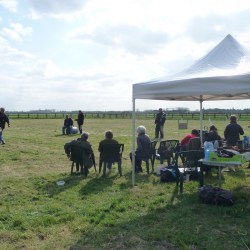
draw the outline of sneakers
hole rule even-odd
[[[0,143],[3,145],[6,143],[3,141]]]

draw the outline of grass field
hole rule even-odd
[[[184,184],[184,193],[180,194],[175,183],[160,183],[159,177],[153,174],[147,175],[143,164],[144,173],[136,175],[136,187],[131,186],[131,166],[129,158],[132,141],[132,124],[130,119],[86,119],[84,130],[90,133],[89,139],[94,149],[97,162],[98,158],[97,150],[99,141],[103,139],[105,130],[112,129],[115,137],[119,142],[125,144],[125,151],[123,155],[123,176],[119,177],[116,164],[112,169],[112,173],[108,177],[104,178],[91,169],[87,178],[80,175],[70,175],[70,162],[64,153],[63,144],[79,136],[61,136],[62,120],[52,119],[12,119],[10,128],[6,128],[5,133],[6,145],[0,145],[0,249],[69,249],[74,250],[87,249],[184,249],[222,249],[250,249],[250,170],[244,165],[235,172],[223,172],[223,188],[233,191],[235,204],[229,207],[204,205],[199,202],[197,189],[198,181],[191,181]],[[189,121],[187,130],[178,130],[177,121],[167,121],[165,128],[166,139],[180,139],[193,128],[199,128],[199,121]],[[137,120],[137,125],[145,125],[151,138],[155,137],[153,120]],[[219,185],[216,171],[205,177],[205,184]],[[227,121],[215,121],[221,137]],[[250,135],[247,121],[240,121],[246,135]],[[65,185],[61,187],[55,183],[59,180],[65,180]],[[156,161],[156,166],[160,163]]]

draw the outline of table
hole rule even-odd
[[[219,177],[219,187],[221,187],[221,172],[223,168],[230,167],[238,167],[242,166],[243,163],[241,162],[224,162],[210,161],[203,159],[201,159],[197,162],[199,162],[201,169],[201,175],[200,186],[203,186],[203,170],[202,166],[205,165],[209,166],[218,167]]]

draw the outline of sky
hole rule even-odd
[[[186,68],[206,54],[226,36],[230,34],[246,48],[250,50],[250,0],[244,0],[173,0],[53,0],[0,0],[0,105],[11,111],[26,111],[42,109],[66,110],[101,111],[117,111],[132,110],[132,84],[145,81],[165,75],[171,75]],[[136,110],[156,109],[160,107],[164,109],[187,108],[191,110],[199,110],[199,102],[188,102],[136,100]],[[203,102],[203,108],[216,108],[239,109],[250,108],[250,101],[231,101]]]

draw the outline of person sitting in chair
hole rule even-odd
[[[150,157],[151,150],[150,145],[151,141],[149,137],[146,133],[146,128],[143,126],[139,126],[137,129],[138,136],[137,139],[137,148],[135,152],[135,170],[138,174],[138,172],[142,172],[142,166],[141,168],[142,159],[146,159]],[[132,162],[132,153],[130,153],[130,158]]]
[[[188,134],[181,140],[180,145],[180,149],[182,150],[186,150],[188,149],[188,145],[190,141],[190,139],[194,138],[199,137],[199,131],[195,129],[193,129],[190,134]]]
[[[105,139],[99,142],[99,145],[98,150],[100,153],[99,165],[99,169],[101,169],[102,164],[103,160],[103,148],[105,144],[118,144],[118,141],[114,140],[113,137],[113,132],[110,130],[109,130],[105,132]],[[109,165],[107,166],[109,173],[111,170],[111,164],[107,164]]]
[[[81,168],[81,174],[85,174],[87,177],[87,175],[89,171],[88,170],[93,164],[93,150],[91,144],[87,141],[89,136],[89,134],[85,132],[83,132],[80,138],[77,139],[67,143],[64,145],[64,149],[67,156],[70,159],[76,163],[76,170],[79,171],[79,165]]]
[[[70,115],[66,115],[65,119],[64,120],[64,126],[62,128],[62,134],[65,135],[65,131],[66,129],[66,134],[72,134],[73,122],[72,118],[70,117],[68,116]]]

